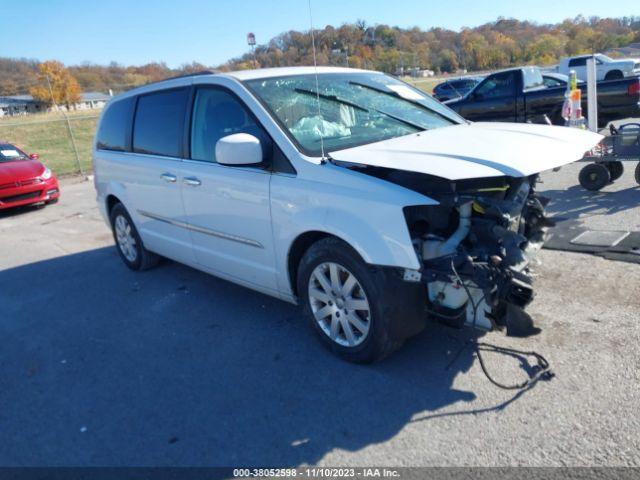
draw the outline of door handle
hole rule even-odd
[[[201,185],[201,181],[198,178],[194,177],[186,177],[183,179],[183,183],[186,185],[193,186],[199,186]]]
[[[174,183],[177,181],[177,177],[175,175],[168,173],[164,173],[159,176],[168,183]]]

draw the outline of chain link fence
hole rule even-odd
[[[100,111],[96,110],[69,112],[65,114],[57,112],[5,117],[0,118],[0,142],[4,141],[15,145],[28,153],[38,153],[42,162],[59,176],[82,175],[90,174],[92,170],[91,149],[96,126]]]

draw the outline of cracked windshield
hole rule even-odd
[[[373,74],[328,74],[318,75],[317,84],[315,74],[253,80],[246,82],[249,86],[266,104],[272,114],[286,129],[308,155],[321,155],[321,137],[325,151],[333,151],[463,122],[464,120],[431,98],[403,83],[385,75]]]

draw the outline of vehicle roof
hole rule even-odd
[[[366,73],[384,75],[384,73],[375,71],[342,67],[308,66],[303,66],[299,67],[285,67],[245,70],[225,72],[203,71],[168,78],[142,85],[126,91],[113,98],[122,99],[139,94],[148,92],[174,85],[176,81],[183,81],[190,78],[213,77],[221,77],[232,78],[240,81],[275,77],[313,74],[317,72],[319,75],[337,73]]]
[[[300,66],[296,67],[283,67],[259,69],[234,71],[221,73],[218,75],[223,75],[233,77],[241,81],[265,78],[270,78],[284,76],[313,74],[317,72],[318,74],[339,73],[368,73],[383,74],[381,72],[359,69],[341,67],[313,66]]]
[[[480,81],[485,77],[479,76],[464,76],[466,77],[461,77],[449,78],[445,80],[444,80],[438,85],[441,85],[447,83],[462,81],[472,80],[473,81]]]

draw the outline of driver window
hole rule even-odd
[[[223,137],[238,133],[247,133],[255,136],[260,140],[263,147],[263,152],[268,152],[269,138],[248,112],[245,106],[233,95],[223,89],[201,88],[197,90],[193,110],[191,132],[191,159],[211,162],[215,162],[215,144]]]
[[[483,98],[494,98],[511,96],[515,96],[516,91],[515,84],[515,72],[503,72],[495,75],[488,79],[476,89],[476,94],[479,94]]]

